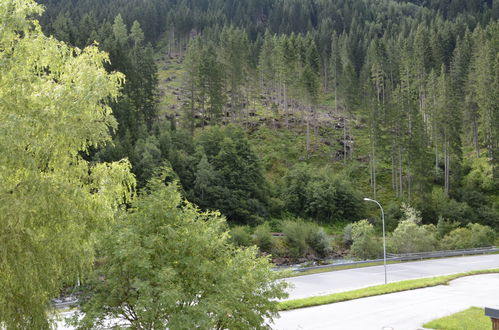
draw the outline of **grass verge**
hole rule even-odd
[[[429,329],[442,330],[492,330],[492,324],[489,317],[484,315],[484,308],[472,307],[465,310],[448,316],[431,321],[422,326]]]
[[[315,274],[335,271],[352,269],[368,267],[383,265],[383,261],[378,262],[374,262],[362,264],[348,264],[335,266],[331,267],[315,269],[308,270],[300,272],[296,271],[290,274],[286,277],[295,277]],[[395,264],[405,262],[403,261],[387,261],[387,265],[391,264]]]
[[[422,288],[448,284],[452,280],[462,277],[474,275],[495,273],[499,273],[499,268],[496,269],[480,270],[442,276],[403,281],[381,285],[374,286],[355,290],[327,295],[291,300],[280,302],[278,308],[282,311],[328,304],[379,295],[417,289]]]

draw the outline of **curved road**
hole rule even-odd
[[[464,277],[451,281],[449,285],[444,285],[365,298],[326,305],[289,311],[280,313],[280,318],[275,320],[273,328],[280,330],[365,330],[410,330],[421,329],[423,324],[434,319],[449,315],[473,306],[499,308],[499,274],[487,274]]]
[[[384,270],[383,266],[369,267],[345,270],[295,277],[286,279],[287,282],[291,283],[294,287],[288,290],[289,294],[289,299],[294,299],[340,292],[348,291],[364,287],[382,284],[384,283]],[[389,283],[406,280],[452,274],[476,270],[499,268],[499,254],[458,257],[392,264],[387,264],[387,277]]]
[[[494,302],[499,306],[499,274],[473,276],[455,280],[450,286],[440,286],[360,299],[339,303],[279,313],[282,318],[275,320],[274,329],[285,330],[306,329],[315,330],[326,329],[351,330],[387,329],[391,326],[394,330],[407,329],[415,330],[425,322],[474,306],[485,306],[494,307]],[[384,283],[383,265],[309,275],[285,279],[295,287],[290,290],[290,299],[341,292]],[[450,274],[483,269],[499,268],[499,254],[448,258],[387,265],[388,275],[388,282]],[[57,329],[74,329],[64,325],[63,320],[57,323]],[[69,317],[74,312],[62,313],[61,317]]]

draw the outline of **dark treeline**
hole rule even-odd
[[[190,1],[42,1],[48,8],[42,22],[47,32],[81,47],[96,40],[111,55],[111,70],[123,71],[127,78],[123,95],[113,108],[119,124],[114,145],[95,153],[96,159],[111,160],[129,157],[140,182],[145,182],[160,164],[169,163],[178,175],[187,197],[202,207],[219,209],[232,220],[248,223],[287,213],[324,220],[357,220],[364,213],[359,194],[362,188],[352,189],[352,183],[320,173],[311,164],[300,167],[287,164],[277,180],[262,166],[243,131],[237,127],[200,129],[229,123],[254,129],[249,123],[259,107],[266,107],[272,113],[266,122],[275,130],[292,130],[301,126],[305,141],[301,159],[307,162],[313,155],[315,142],[325,124],[320,118],[328,114],[339,117],[342,134],[340,152],[327,160],[351,169],[358,162],[367,169],[361,177],[370,183],[370,196],[395,203],[408,202],[422,211],[424,221],[436,223],[439,217],[462,222],[479,222],[495,226],[499,224],[497,187],[499,175],[499,4],[495,1],[392,1],[257,0],[249,1],[194,0]],[[159,118],[157,79],[152,46],[160,41],[167,44],[168,55],[181,59],[185,70],[180,104],[182,120]],[[367,138],[361,139],[358,127],[364,127]]]
[[[107,22],[111,24],[119,13],[129,26],[137,19],[143,28],[147,41],[155,41],[167,30],[175,34],[177,39],[188,38],[193,30],[200,31],[213,26],[235,25],[247,30],[253,41],[259,35],[263,35],[267,29],[277,34],[304,33],[315,30],[330,34],[331,28],[338,32],[350,32],[357,24],[364,25],[365,23],[377,25],[380,33],[406,24],[405,19],[411,17],[419,22],[428,22],[439,16],[445,19],[458,19],[474,25],[478,23],[484,24],[499,17],[499,6],[495,0],[421,0],[373,1],[360,0],[354,1],[333,1],[315,0],[311,1],[291,0],[251,0],[245,1],[229,0],[151,0],[146,2],[138,0],[112,0],[108,1],[88,0],[65,1],[61,0],[41,0],[47,9],[42,20],[51,32],[57,33],[63,28],[75,43],[99,30],[101,24]]]

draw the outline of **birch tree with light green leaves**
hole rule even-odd
[[[49,300],[59,295],[62,287],[76,282],[78,276],[89,270],[93,262],[93,234],[113,219],[116,209],[131,196],[134,181],[128,161],[94,164],[87,161],[85,156],[91,148],[100,147],[110,140],[110,131],[117,126],[107,102],[117,97],[124,78],[121,73],[107,73],[104,67],[108,57],[94,46],[81,50],[67,45],[43,34],[37,20],[32,17],[42,14],[42,8],[30,0],[3,0],[0,4],[0,308],[0,329],[46,329],[51,327]]]

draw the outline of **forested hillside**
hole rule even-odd
[[[401,205],[405,203],[421,213],[422,223],[429,224],[445,221],[459,225],[478,223],[499,228],[499,3],[495,1],[428,1],[362,0],[338,1],[272,0],[230,1],[208,0],[174,1],[169,0],[41,1],[48,8],[41,20],[46,32],[79,47],[98,42],[100,48],[110,53],[109,69],[122,72],[127,76],[123,94],[112,107],[119,124],[111,145],[91,152],[94,161],[111,161],[129,157],[141,188],[161,165],[171,166],[181,183],[184,196],[202,208],[220,210],[234,224],[260,225],[268,222],[273,230],[283,230],[279,220],[301,218],[339,227],[366,217],[377,223],[378,211],[362,201],[365,196],[378,199],[386,208],[389,229],[393,230],[404,217]]]
[[[489,0],[43,0],[1,0],[0,13],[0,329],[51,329],[55,324],[51,300],[65,293],[79,297],[72,324],[85,329],[114,325],[134,328],[267,329],[278,312],[278,302],[286,297],[286,283],[273,268],[277,264],[333,258],[370,259],[383,256],[385,220],[387,252],[394,253],[485,247],[499,244],[499,1]],[[384,218],[371,198],[384,207]]]

